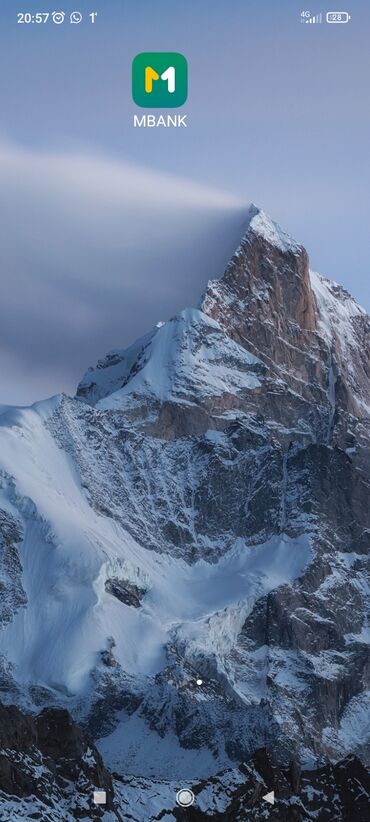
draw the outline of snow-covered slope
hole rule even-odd
[[[294,254],[298,254],[302,252],[302,246],[298,243],[276,222],[268,215],[252,203],[247,212],[247,219],[246,236],[254,235],[266,242],[283,253],[290,252]],[[236,254],[242,249],[243,240],[239,249],[237,249]]]
[[[75,398],[59,396],[26,409],[0,409],[0,680],[3,698],[35,713],[43,706],[65,706],[90,729],[107,763],[118,773],[115,787],[121,808],[137,820],[173,817],[175,787],[184,777],[196,786],[202,815],[208,819],[206,804],[223,813],[245,782],[245,796],[264,780],[256,764],[240,777],[241,764],[264,746],[284,769],[292,758],[306,769],[355,751],[366,762],[370,761],[370,735],[364,718],[368,709],[370,642],[367,620],[370,605],[369,406],[370,384],[369,317],[344,290],[310,271],[306,251],[254,205],[247,214],[247,230],[222,279],[210,282],[198,308],[189,308],[157,327],[126,350],[115,350],[84,375]],[[323,777],[332,787],[339,776],[328,768]],[[227,768],[219,782],[207,780]]]
[[[12,480],[1,484],[0,505],[18,522],[23,538],[18,553],[22,568],[22,585],[27,605],[17,608],[12,620],[0,633],[0,651],[15,667],[17,681],[73,695],[86,691],[90,673],[99,664],[100,654],[108,648],[110,636],[115,638],[114,657],[126,673],[133,675],[154,675],[165,666],[165,648],[173,632],[183,631],[186,638],[193,637],[192,624],[196,625],[200,648],[216,651],[218,642],[232,645],[240,623],[262,594],[295,578],[309,560],[309,539],[303,536],[295,540],[279,536],[251,549],[239,537],[231,550],[215,565],[199,560],[192,565],[163,553],[159,557],[138,543],[113,518],[100,516],[89,504],[76,466],[68,453],[61,449],[47,427],[51,413],[58,413],[58,403],[63,405],[63,398],[31,408],[16,411],[0,418],[0,450],[3,473]],[[126,604],[106,590],[106,582],[113,577],[145,589],[141,608],[136,608]],[[218,614],[231,634],[223,639],[212,631],[211,618]],[[237,625],[233,616],[229,629],[227,615],[237,607]],[[108,465],[101,465],[102,474]]]
[[[132,405],[134,398],[137,404],[145,402],[174,402],[188,405],[197,404],[221,395],[233,395],[244,389],[254,389],[261,384],[257,374],[263,372],[262,362],[233,342],[215,321],[197,309],[186,309],[165,323],[161,323],[147,336],[139,340],[127,351],[113,352],[95,369],[89,369],[79,386],[78,396],[86,397],[102,410],[118,408],[123,409]]]

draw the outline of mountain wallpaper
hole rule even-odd
[[[198,305],[160,323],[126,350],[112,350],[82,377],[75,397],[60,395],[26,408],[0,407],[0,820],[139,822],[277,820],[282,821],[365,822],[370,816],[370,317],[342,287],[309,270],[307,251],[257,207],[248,208],[245,233],[222,278],[210,282]],[[179,808],[175,796],[181,787],[194,791],[194,805]],[[106,805],[93,802],[96,790],[106,791]],[[262,800],[274,790],[275,804]]]

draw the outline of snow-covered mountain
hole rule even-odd
[[[17,794],[0,770],[0,796],[6,819],[31,819],[35,809],[51,820],[82,818],[124,819],[140,822],[177,820],[176,791],[185,784],[193,788],[197,802],[181,819],[226,819],[267,818],[261,797],[264,788],[277,790],[276,819],[349,819],[348,806],[359,821],[370,813],[370,625],[370,504],[370,318],[343,288],[310,271],[306,251],[254,205],[247,213],[245,234],[222,279],[210,282],[198,308],[187,308],[124,350],[112,351],[82,378],[75,399],[62,395],[26,408],[1,408],[0,422],[0,682],[3,705],[16,704],[36,729],[26,745],[0,738],[7,769],[23,759],[32,776]],[[60,765],[45,754],[45,737],[38,737],[46,713],[67,709],[84,728],[85,737],[64,791],[55,775]],[[92,772],[98,785],[108,785],[109,809],[92,806]],[[111,784],[94,744],[115,776]]]

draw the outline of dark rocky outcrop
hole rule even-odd
[[[0,705],[0,797],[9,796],[13,798],[35,800],[47,809],[57,807],[60,802],[67,803],[69,818],[81,819],[88,807],[91,820],[100,818],[103,812],[93,805],[93,790],[98,789],[106,790],[107,800],[106,808],[114,812],[115,806],[112,778],[104,766],[101,757],[92,741],[72,719],[67,710],[52,708],[45,709],[35,717],[23,713],[15,706]],[[120,819],[119,815],[114,817]]]
[[[195,804],[187,810],[174,809],[174,817],[181,822],[242,822],[248,819],[258,822],[263,819],[279,822],[305,822],[309,820],[320,822],[368,822],[370,803],[370,774],[356,757],[349,757],[334,766],[328,764],[315,771],[304,771],[298,779],[297,763],[292,762],[288,770],[283,769],[275,763],[269,752],[261,748],[247,765],[241,765],[233,785],[229,774],[220,774],[214,779],[212,788],[201,783],[192,787],[196,798]],[[203,791],[207,791],[212,805],[211,795],[216,806],[218,793],[221,795],[223,778],[227,785],[228,799],[222,809],[205,810],[198,807],[203,801]],[[262,796],[273,791],[275,795],[275,804],[267,804]]]
[[[105,585],[105,590],[114,596],[120,601],[125,604],[136,608],[140,607],[142,600],[147,590],[129,581],[113,577],[106,580]]]

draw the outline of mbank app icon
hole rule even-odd
[[[188,90],[188,78],[187,61],[182,54],[174,52],[144,52],[139,54],[134,58],[132,66],[132,93],[134,102],[140,107],[163,108],[170,108],[182,106],[186,102]]]

